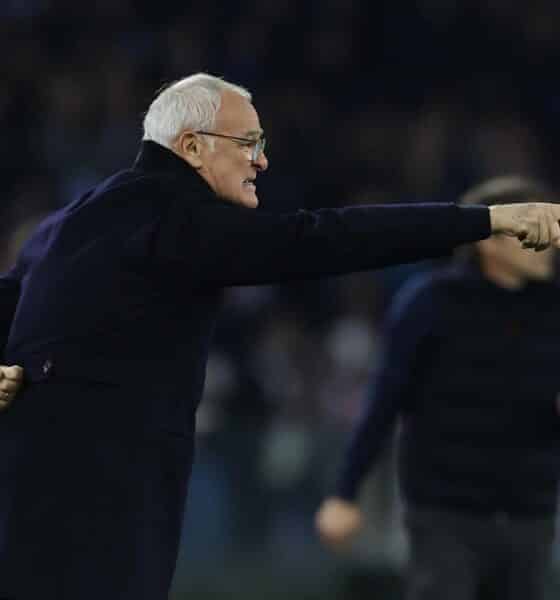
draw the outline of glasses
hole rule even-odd
[[[228,139],[238,143],[240,145],[251,149],[251,161],[253,162],[257,161],[260,155],[264,150],[266,146],[266,140],[264,136],[262,136],[256,139],[239,137],[200,130],[195,132],[198,134]]]

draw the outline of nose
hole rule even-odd
[[[268,160],[264,152],[265,151],[261,151],[256,159],[257,160],[252,161],[253,165],[257,168],[258,171],[265,171],[268,167]]]

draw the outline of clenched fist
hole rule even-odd
[[[492,232],[517,237],[522,243],[523,247],[536,249],[536,251],[543,250],[550,246],[560,247],[560,205],[548,203],[520,203],[516,204],[493,205],[489,207]]]
[[[0,412],[6,410],[11,404],[16,394],[23,382],[23,369],[19,366],[4,366],[0,365]]]
[[[316,515],[315,524],[320,537],[323,542],[334,547],[340,546],[350,540],[355,533],[361,528],[362,522],[362,514],[360,509],[357,504],[336,497],[326,498]]]

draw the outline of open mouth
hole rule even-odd
[[[243,186],[253,188],[251,189],[255,189],[256,188],[254,179],[248,179],[250,178],[243,180]]]

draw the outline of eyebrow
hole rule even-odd
[[[248,131],[244,134],[247,138],[252,137],[261,137],[264,135],[264,131],[262,130],[250,130],[252,131]]]

